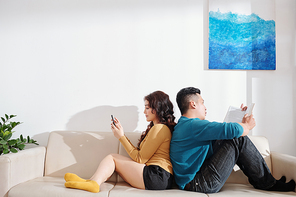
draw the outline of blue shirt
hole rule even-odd
[[[180,189],[184,189],[185,185],[191,181],[199,170],[205,160],[211,156],[212,156],[213,152],[212,146],[215,140],[227,139],[231,139],[240,137],[243,133],[243,128],[240,124],[236,123],[226,123],[210,122],[206,120],[201,120],[198,118],[190,119],[186,117],[182,116],[175,127],[172,137],[170,145],[170,156],[171,162],[173,166],[174,176],[177,183]]]

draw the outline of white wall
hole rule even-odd
[[[296,156],[296,73],[296,50],[296,1],[286,0],[282,1],[276,1],[276,34],[277,56],[276,58],[277,70],[268,72],[264,71],[252,72],[247,72],[247,77],[248,91],[247,89],[248,100],[256,103],[254,112],[256,116],[257,125],[253,131],[253,135],[262,135],[267,136],[270,142],[271,150],[287,153]]]
[[[110,131],[110,114],[113,114],[120,119],[127,132],[144,131],[147,125],[143,113],[143,97],[156,90],[162,90],[168,94],[175,105],[176,117],[180,116],[175,100],[175,96],[178,90],[186,86],[200,87],[208,109],[208,120],[222,121],[229,104],[238,106],[242,103],[256,102],[254,114],[257,120],[257,127],[252,134],[267,136],[271,143],[272,150],[295,155],[296,139],[295,134],[296,100],[295,29],[295,0],[276,0],[277,56],[277,71],[214,71],[204,69],[204,50],[207,15],[207,0],[201,0],[54,0],[50,1],[42,0],[0,0],[0,61],[1,75],[0,116],[6,114],[18,114],[14,120],[24,122],[16,130],[15,137],[21,134],[33,136],[41,145],[46,145],[49,132],[55,130],[99,130]]]

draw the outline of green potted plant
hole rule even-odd
[[[12,122],[11,119],[17,116],[15,115],[8,115],[6,113],[4,117],[1,117],[0,124],[0,155],[5,154],[12,152],[12,153],[16,153],[20,150],[22,150],[25,148],[26,144],[34,144],[39,145],[37,142],[28,136],[25,139],[21,134],[19,138],[15,139],[11,139],[12,135],[15,131],[12,130],[18,125],[22,123],[20,122]]]

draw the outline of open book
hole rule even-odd
[[[251,115],[254,107],[255,103],[252,103],[247,106],[247,110],[246,111],[242,111],[242,109],[237,107],[230,106],[224,119],[224,122],[242,122],[242,120],[245,114]]]

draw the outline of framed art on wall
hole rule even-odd
[[[246,70],[276,70],[276,45],[275,22],[275,0],[262,0],[258,1],[254,0],[209,0],[209,12],[208,47],[208,65],[209,69],[223,69]]]

